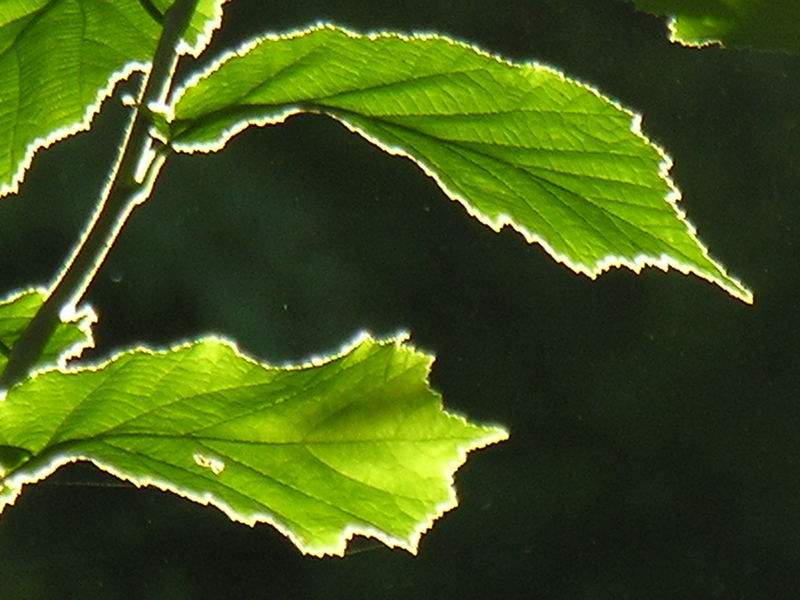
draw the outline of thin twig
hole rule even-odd
[[[150,125],[144,110],[136,108],[119,156],[113,177],[80,242],[53,285],[44,303],[13,346],[5,369],[0,379],[0,389],[5,389],[27,377],[35,365],[43,349],[59,322],[62,309],[75,307],[87,289],[133,209],[149,197],[156,179],[166,159],[165,153],[155,151],[149,131]],[[199,0],[176,0],[164,15],[163,26],[151,67],[139,99],[139,106],[165,103],[177,61],[177,48]]]

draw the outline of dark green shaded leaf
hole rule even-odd
[[[670,40],[687,45],[703,45],[716,42],[731,48],[745,48],[800,53],[800,2],[796,0],[630,0],[641,10],[655,14],[670,16]]]

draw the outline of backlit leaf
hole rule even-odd
[[[631,0],[640,10],[660,15],[670,15],[670,40],[686,45],[703,45],[716,42],[730,48],[746,48],[800,53],[800,2],[796,0]]]
[[[0,196],[16,190],[36,151],[64,137],[89,128],[92,118],[117,82],[134,72],[148,70],[161,29],[159,23],[135,0],[2,0],[0,4]],[[213,29],[219,25],[223,0],[201,0],[179,51],[197,54],[204,48]],[[154,5],[163,12],[171,4],[171,0],[155,0]]]
[[[82,459],[137,485],[151,485],[221,509],[232,519],[250,524],[267,521],[291,538],[303,552],[319,555],[343,553],[349,537],[360,533],[415,553],[420,536],[441,514],[457,505],[452,476],[471,450],[505,439],[508,433],[497,427],[480,427],[442,410],[440,397],[428,387],[427,378],[433,358],[397,340],[380,342],[364,337],[341,355],[299,368],[272,368],[245,358],[226,342],[208,339],[164,352],[138,350],[122,354],[98,368],[45,372],[12,388],[0,406],[0,507],[15,501],[23,485],[40,480],[64,463]]]
[[[97,317],[91,309],[85,309],[75,313],[68,321],[59,323],[44,349],[39,359],[39,368],[57,363],[62,365],[67,359],[77,356],[86,348],[93,346],[91,327]],[[27,290],[15,294],[0,303],[0,344],[4,351],[0,355],[0,373],[4,369],[7,362],[7,352],[13,345],[43,303],[44,295],[43,290]]]
[[[539,64],[513,64],[452,40],[439,36],[356,35],[328,25],[280,37],[264,37],[225,57],[185,85],[168,111],[172,144],[177,151],[215,151],[249,125],[277,124],[296,113],[318,113],[333,117],[388,152],[411,158],[473,216],[497,231],[509,224],[531,242],[539,242],[553,257],[575,271],[593,277],[612,266],[626,266],[638,272],[644,266],[672,267],[714,282],[736,297],[751,303],[753,294],[711,259],[677,204],[679,194],[667,175],[671,160],[639,131],[639,116],[557,71]]]

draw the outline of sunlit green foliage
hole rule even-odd
[[[243,357],[228,343],[208,338],[161,354],[138,350],[126,353],[97,368],[83,368],[74,373],[46,372],[13,388],[0,406],[0,446],[17,449],[14,468],[0,485],[0,507],[16,498],[24,484],[36,481],[62,464],[83,458],[136,485],[153,485],[223,509],[232,519],[251,524],[268,521],[290,537],[302,551],[314,554],[343,553],[347,539],[354,533],[367,534],[415,553],[419,537],[444,512],[457,505],[451,478],[471,450],[506,438],[502,428],[477,426],[442,411],[440,398],[426,384],[432,358],[396,340],[379,343],[366,338],[344,353],[323,363],[290,368],[271,368]]]
[[[28,0],[0,2],[0,195],[15,191],[36,150],[73,133],[89,128],[92,118],[117,82],[133,72],[148,69],[162,28],[137,0],[94,1],[90,0]],[[224,0],[203,0],[198,3],[197,11],[180,51],[198,54],[207,44],[210,30],[218,25]],[[162,10],[169,5],[169,0],[156,0],[155,5]]]
[[[91,341],[89,309],[55,326],[41,291],[25,291],[0,304],[0,368],[43,313],[54,331],[40,356],[37,348],[0,403],[0,509],[15,501],[25,485],[35,483],[68,461],[85,460],[136,485],[153,485],[205,504],[213,504],[239,522],[269,522],[290,537],[304,553],[343,554],[347,540],[356,533],[416,552],[419,538],[441,514],[457,505],[452,476],[470,451],[506,438],[505,429],[475,425],[446,411],[427,381],[433,358],[398,338],[379,342],[364,335],[344,351],[307,364],[276,368],[241,355],[232,343],[217,338],[199,338],[168,350],[130,349],[101,364],[87,364],[76,359]],[[102,256],[79,272],[80,285],[90,280],[135,205],[147,199],[162,164],[175,152],[220,150],[238,132],[252,124],[278,124],[296,112],[320,113],[334,118],[388,152],[408,157],[434,178],[447,195],[496,231],[509,224],[560,262],[591,278],[614,265],[638,270],[649,264],[707,278],[737,298],[752,302],[752,294],[713,261],[678,207],[679,195],[668,176],[669,158],[639,131],[639,117],[593,89],[543,65],[515,64],[442,36],[360,35],[326,25],[284,36],[264,35],[181,84],[167,105],[130,102],[139,144],[131,144],[134,164],[146,165],[110,173],[117,212],[101,212],[83,240],[99,241]],[[173,76],[171,66],[175,53],[201,52],[225,0],[178,1],[170,15],[193,16],[188,32],[174,50],[186,19],[153,57],[169,0],[37,0],[0,3],[0,194],[15,190],[37,149],[86,127],[117,81],[135,70],[163,67],[165,89]]]
[[[672,40],[686,45],[702,45],[710,43],[721,43],[724,47],[758,49],[800,53],[800,3],[796,0],[630,0],[641,10],[671,17],[670,27]]]
[[[173,110],[171,140],[176,150],[187,151],[220,149],[232,135],[252,124],[280,123],[293,113],[306,112],[327,114],[391,153],[409,156],[437,181],[450,197],[461,202],[472,215],[497,230],[508,224],[575,271],[593,277],[612,266],[626,266],[637,271],[646,266],[672,267],[713,281],[738,298],[751,302],[752,294],[710,258],[675,203],[679,195],[666,174],[669,159],[641,134],[637,117],[595,91],[546,66],[512,64],[446,38],[429,36],[408,38],[394,34],[359,36],[325,25],[284,38],[267,37],[226,58],[180,90]]]

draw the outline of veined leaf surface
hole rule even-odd
[[[90,328],[96,320],[96,314],[90,309],[85,309],[74,314],[72,318],[65,322],[60,322],[43,350],[38,362],[40,368],[58,363],[62,365],[67,359],[77,356],[86,348],[93,346],[94,342]],[[5,368],[7,361],[6,351],[12,347],[43,303],[45,293],[41,290],[26,290],[15,294],[0,303],[0,343],[5,350],[0,355],[0,373]],[[0,424],[5,425],[1,418]]]
[[[172,146],[181,152],[215,151],[249,125],[278,124],[294,113],[319,113],[333,117],[390,153],[410,157],[473,216],[497,231],[509,224],[573,270],[593,277],[612,266],[625,266],[637,271],[648,264],[693,273],[717,284],[736,297],[751,303],[753,294],[711,259],[677,204],[679,194],[667,175],[671,160],[639,131],[639,117],[590,88],[539,64],[513,64],[447,38],[435,36],[404,37],[397,34],[358,35],[325,25],[283,37],[264,37],[223,58],[177,92],[175,104],[167,109]]]
[[[296,368],[271,368],[242,357],[226,342],[210,339],[161,353],[139,350],[122,354],[102,366],[68,373],[57,370],[45,372],[10,389],[0,411],[0,509],[15,500],[24,484],[38,481],[64,463],[84,459],[136,485],[152,485],[219,508],[235,520],[250,524],[267,521],[289,536],[303,552],[319,555],[342,554],[352,534],[364,534],[415,553],[419,538],[441,514],[457,505],[452,476],[470,451],[507,438],[502,428],[477,426],[442,410],[440,397],[426,384],[432,357],[395,340],[381,343],[364,337],[348,351],[325,362]]]
[[[631,0],[640,10],[656,14],[670,16],[670,40],[686,45],[699,46],[717,42],[726,47],[746,48],[800,53],[800,2],[796,0]]]
[[[88,128],[94,115],[115,84],[135,71],[147,71],[162,27],[142,6],[138,0],[5,0],[0,3],[0,196],[16,191],[36,151],[62,138]],[[220,24],[223,0],[199,0],[198,6],[178,52],[198,54],[207,44],[211,31]],[[163,12],[173,0],[154,0],[153,4]]]

